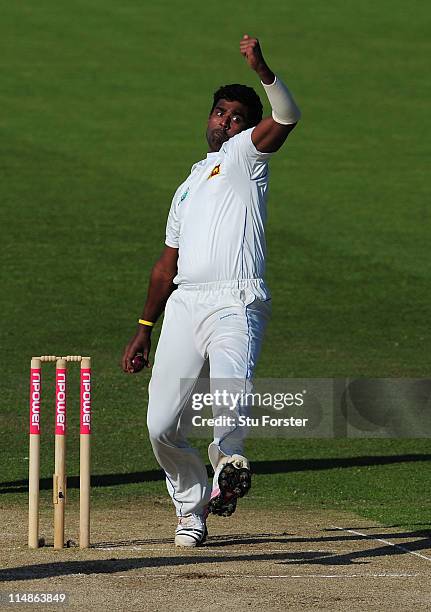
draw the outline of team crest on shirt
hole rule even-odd
[[[219,164],[215,166],[208,177],[207,181],[208,180],[213,177],[219,174],[220,174],[220,164]]]

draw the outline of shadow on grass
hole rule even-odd
[[[362,543],[366,540],[369,544],[373,540],[352,534],[337,534],[332,536],[293,538],[284,534],[238,534],[211,538],[205,546],[178,554],[172,544],[172,540],[162,539],[134,540],[118,542],[103,542],[91,547],[101,552],[112,547],[148,545],[169,545],[170,555],[163,555],[94,560],[82,560],[62,561],[13,567],[0,570],[0,582],[11,582],[27,580],[37,580],[55,577],[75,575],[115,574],[142,569],[177,568],[181,571],[172,571],[172,576],[199,579],[213,579],[223,577],[233,577],[232,568],[228,564],[242,562],[241,569],[235,568],[235,578],[238,574],[253,575],[253,562],[269,562],[277,565],[334,566],[367,565],[386,556],[399,556],[431,548],[431,541],[429,537],[422,538],[419,531],[402,533],[385,534],[385,538],[394,537],[419,538],[413,541],[396,545],[385,544],[363,550]],[[209,553],[212,547],[225,547],[234,544],[248,545],[243,554],[207,555],[205,549]],[[330,550],[320,550],[322,543],[329,542],[343,542],[345,548],[346,542],[357,542],[351,551],[338,554]],[[286,551],[271,552],[260,549],[255,552],[250,551],[250,544],[262,545],[269,543],[286,544]],[[292,552],[291,548],[294,543],[319,546],[319,550],[312,550]],[[217,572],[211,573],[200,572],[197,567],[204,564],[217,565]],[[193,566],[193,573],[183,572],[189,566]],[[222,573],[220,567],[226,568],[226,573]],[[265,570],[270,574],[275,568]],[[156,572],[147,576],[158,576]],[[262,568],[256,568],[258,573]],[[373,534],[372,538],[379,537]]]
[[[205,544],[204,549],[228,548],[230,546],[274,544],[283,544],[287,545],[298,544],[324,544],[330,542],[344,542],[373,539],[395,539],[423,538],[424,549],[426,545],[431,548],[431,529],[414,531],[375,533],[368,537],[347,533],[343,533],[338,530],[321,529],[322,532],[335,531],[334,535],[311,537],[299,537],[283,532],[279,534],[269,533],[248,533],[210,536]],[[133,547],[137,548],[152,545],[173,545],[173,538],[146,538],[140,539],[109,541],[104,541],[91,545],[95,549],[107,550]],[[372,528],[378,530],[381,526]],[[402,547],[408,547],[404,543]]]
[[[360,467],[386,465],[398,463],[403,463],[431,461],[431,454],[405,454],[403,455],[375,456],[366,456],[339,458],[295,459],[252,462],[252,473],[257,474],[269,474],[326,470],[342,468]],[[122,474],[114,474],[92,475],[91,482],[92,487],[103,487],[155,481],[162,481],[166,478],[161,470],[149,470]],[[22,479],[13,481],[0,482],[0,494],[15,493],[24,493],[28,491],[28,479]],[[40,478],[40,490],[48,490],[52,488],[52,478]],[[68,476],[68,488],[79,488],[79,476]],[[211,467],[207,466],[208,474],[212,475]]]

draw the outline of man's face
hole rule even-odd
[[[236,101],[228,101],[224,99],[220,99],[216,104],[208,119],[207,132],[207,139],[211,152],[219,151],[223,143],[225,142],[248,127],[248,110],[246,106],[240,102]]]

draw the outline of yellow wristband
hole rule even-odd
[[[154,326],[154,322],[147,321],[147,320],[140,319],[139,318],[138,323],[146,326],[152,327]]]

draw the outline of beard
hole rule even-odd
[[[207,141],[210,146],[214,151],[218,151],[221,147],[223,143],[230,139],[225,131],[219,128],[207,132]]]

